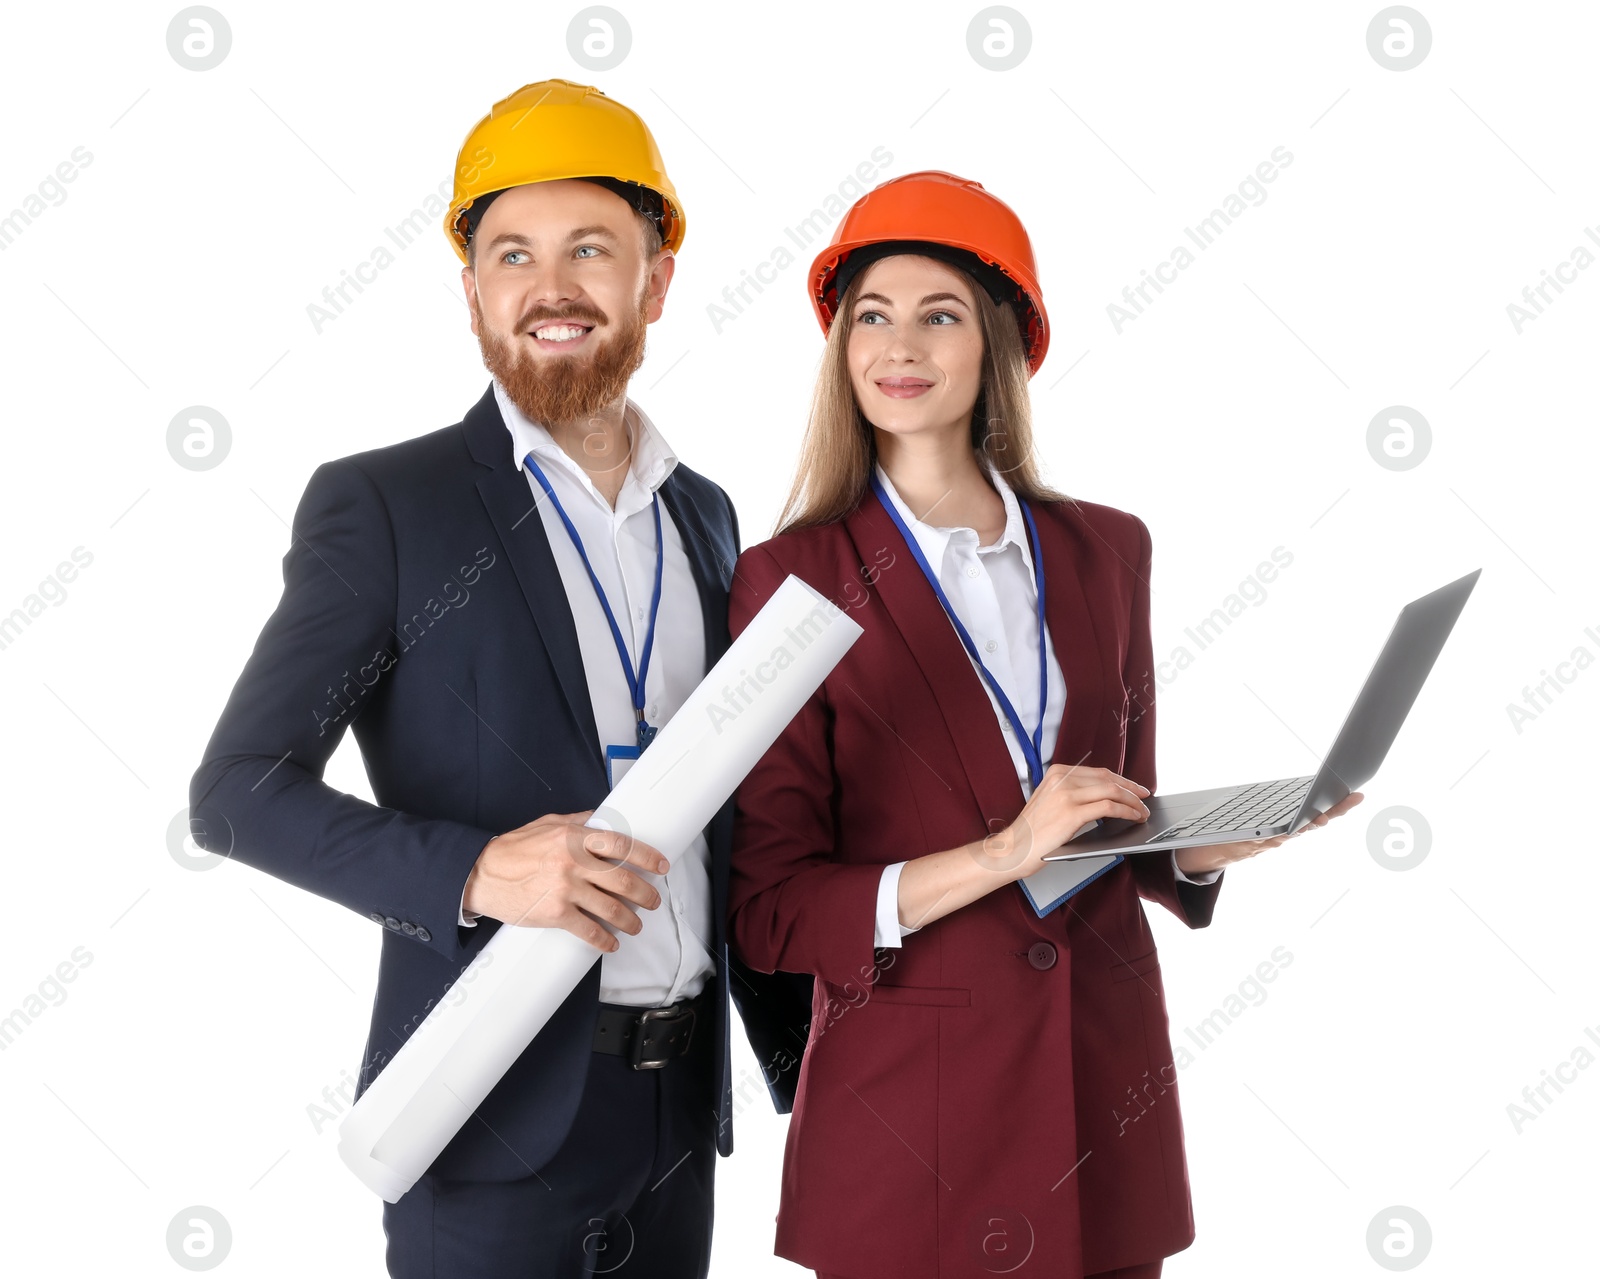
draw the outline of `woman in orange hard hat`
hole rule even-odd
[[[1225,866],[1283,838],[1068,864],[1040,859],[1100,818],[1143,820],[1156,778],[1147,526],[1134,514],[1061,495],[1042,481],[1033,446],[1027,382],[1047,354],[1049,327],[1029,237],[1014,212],[975,181],[922,171],[883,183],[852,206],[809,274],[810,297],[827,339],[797,475],[776,536],[739,556],[729,606],[734,635],[791,572],[831,597],[865,632],[738,790],[730,899],[731,946],[752,969],[813,974],[812,1019],[786,1146],[775,1251],[828,1276],[1086,1275],[1149,1279],[1194,1237],[1173,1057],[1155,943],[1139,899],[1159,902],[1192,928],[1209,924]]]

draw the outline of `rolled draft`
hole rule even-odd
[[[340,1126],[339,1155],[362,1182],[388,1202],[395,1202],[415,1184],[595,963],[601,954],[563,929],[502,925],[358,1100]],[[861,634],[860,626],[801,579],[789,575],[589,819],[589,826],[622,832],[656,847],[671,863],[686,850]]]

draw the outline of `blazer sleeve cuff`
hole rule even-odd
[[[837,986],[869,984],[876,971],[873,942],[884,867],[876,864],[834,864],[810,867],[762,891],[743,903],[732,916],[734,947],[748,965],[764,972],[783,971],[811,974]]]
[[[1130,856],[1138,892],[1145,899],[1162,905],[1190,928],[1202,928],[1210,924],[1225,873],[1219,870],[1214,881],[1202,884],[1179,877],[1174,856],[1163,858],[1156,854]]]
[[[1205,872],[1200,872],[1198,876],[1192,876],[1185,873],[1178,864],[1178,850],[1174,849],[1172,853],[1172,861],[1176,882],[1205,886],[1216,882],[1222,872],[1221,868]]]
[[[422,855],[413,861],[423,875],[418,894],[406,893],[403,900],[393,892],[394,885],[376,881],[372,914],[378,911],[410,919],[419,926],[413,937],[458,965],[466,962],[488,939],[493,930],[478,930],[479,916],[464,910],[465,885],[480,855],[496,832],[461,823],[424,819],[402,814],[400,820]]]

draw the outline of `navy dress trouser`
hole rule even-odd
[[[688,1052],[658,1070],[633,1070],[624,1057],[593,1053],[581,1102],[568,1136],[548,1163],[521,1180],[494,1182],[450,1180],[427,1174],[396,1203],[383,1205],[388,1270],[393,1279],[586,1279],[592,1275],[614,1275],[619,1279],[703,1279],[709,1269],[716,1128],[716,1048],[711,1035],[693,1035]]]

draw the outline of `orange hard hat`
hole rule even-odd
[[[1031,242],[1017,213],[977,182],[942,171],[919,171],[888,180],[857,200],[841,220],[829,245],[814,259],[807,283],[813,306],[825,335],[831,327],[841,289],[862,266],[891,253],[923,253],[968,269],[997,301],[1010,302],[1018,317],[1031,376],[1041,366],[1048,347],[1049,332]]]

